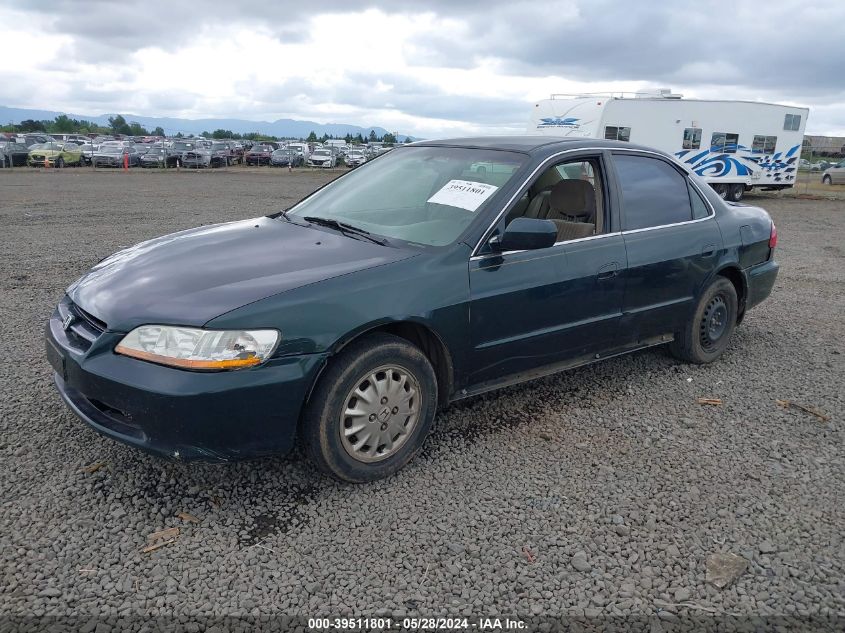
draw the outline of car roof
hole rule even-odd
[[[522,136],[498,136],[472,137],[421,141],[410,144],[410,146],[430,146],[459,147],[514,151],[529,153],[551,154],[563,150],[597,147],[611,149],[620,147],[624,148],[654,151],[653,149],[627,142],[588,138],[557,137],[524,135]]]

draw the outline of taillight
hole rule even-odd
[[[769,243],[769,248],[774,249],[777,245],[778,238],[777,233],[776,225],[772,221]]]

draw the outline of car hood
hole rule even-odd
[[[157,323],[199,326],[220,315],[249,303],[298,287],[414,256],[416,252],[379,245],[334,232],[296,224],[279,219],[260,218],[251,220],[202,227],[157,238],[125,249],[103,260],[68,288],[67,293],[76,304],[107,324],[112,331],[126,331],[144,323]]]

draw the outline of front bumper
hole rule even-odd
[[[124,335],[107,331],[99,336],[87,351],[80,351],[74,334],[63,329],[61,317],[57,309],[46,326],[46,349],[59,393],[71,411],[99,433],[148,452],[173,459],[218,462],[288,453],[293,446],[301,409],[309,391],[326,358],[325,354],[310,354],[272,359],[260,367],[230,372],[194,372],[165,367],[115,354],[112,349]]]
[[[746,309],[749,309],[757,305],[767,298],[771,293],[779,270],[779,266],[777,262],[772,259],[763,263],[751,267],[746,270],[746,275],[748,286],[748,290],[746,302]]]

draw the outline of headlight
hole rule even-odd
[[[228,370],[255,366],[261,364],[273,353],[280,338],[279,332],[275,330],[209,330],[194,328],[158,325],[143,325],[129,332],[114,349],[116,353],[155,363],[186,369],[201,370]]]

